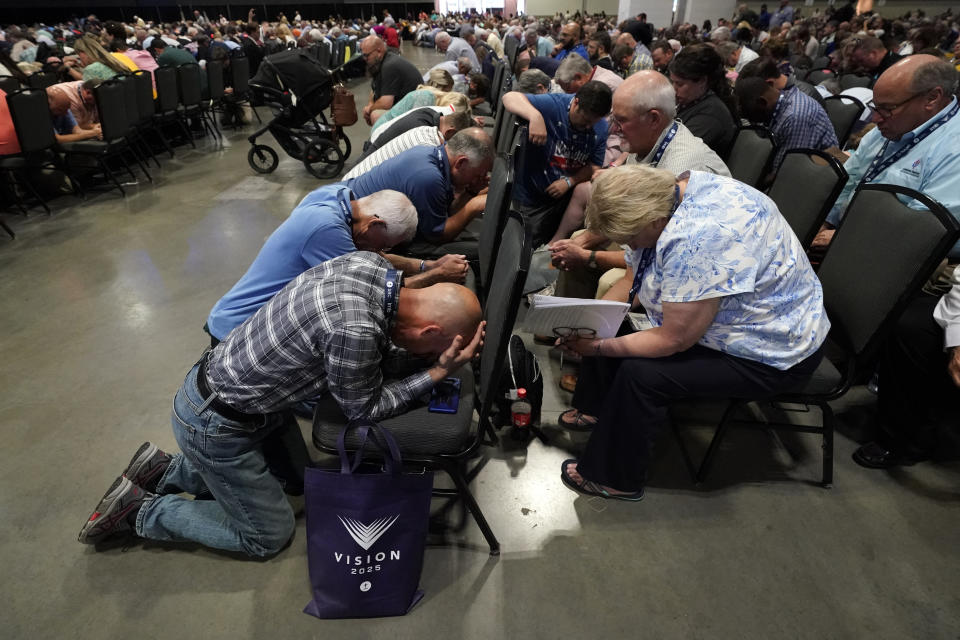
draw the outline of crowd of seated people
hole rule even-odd
[[[952,57],[959,36],[953,17],[913,14],[894,21],[837,6],[807,19],[785,0],[774,13],[742,6],[713,25],[651,25],[642,14],[618,24],[603,16],[426,15],[370,20],[214,21],[201,14],[174,25],[77,25],[61,72],[70,80],[51,90],[51,109],[81,112],[59,122],[60,135],[94,135],[88,96],[95,83],[140,64],[131,51],[154,49],[158,66],[241,48],[253,62],[275,50],[354,36],[371,84],[360,114],[370,130],[363,152],[341,181],[312,191],[268,240],[248,271],[214,307],[206,324],[215,345],[176,394],[174,428],[182,453],[170,456],[147,442],[100,502],[80,538],[91,543],[124,529],[155,540],[188,540],[258,556],[276,553],[291,536],[293,515],[284,506],[284,483],[262,473],[264,452],[248,439],[215,452],[240,461],[229,473],[208,470],[208,452],[183,435],[219,419],[275,438],[295,428],[290,412],[328,392],[349,417],[385,418],[412,406],[419,395],[474,355],[483,334],[477,299],[461,285],[476,255],[496,143],[473,111],[483,105],[496,64],[506,64],[505,42],[517,48],[510,89],[492,109],[504,109],[525,121],[529,137],[523,163],[516,166],[512,202],[560,275],[559,294],[624,301],[644,310],[654,328],[605,340],[571,334],[556,345],[582,360],[580,375],[559,382],[574,394],[559,426],[591,434],[580,459],[564,461],[561,481],[579,493],[629,501],[642,499],[654,441],[671,400],[687,396],[738,397],[776,393],[807,381],[820,362],[831,323],[807,250],[827,251],[857,188],[864,183],[899,184],[932,196],[960,219],[957,74]],[[913,299],[880,356],[879,413],[874,441],[864,443],[853,456],[862,467],[881,468],[960,455],[955,408],[960,392],[960,275],[949,269],[960,257],[954,246],[936,292]],[[727,162],[737,128],[749,122],[769,129],[776,146],[769,181],[790,149],[827,151],[844,161],[850,178],[812,247],[803,246],[769,197],[731,177]],[[843,150],[820,99],[841,91],[846,74],[862,77],[874,129],[860,132],[859,144]],[[10,74],[26,73],[38,63],[27,53],[38,29],[8,29]],[[381,384],[397,346],[425,358],[394,383]],[[424,74],[403,55],[404,41],[438,50],[438,62]],[[215,493],[212,506],[173,495],[180,490]],[[805,80],[814,66],[830,71],[815,85]],[[63,27],[42,37],[56,47]],[[129,507],[128,518],[101,519]],[[363,328],[348,333],[337,322]]]

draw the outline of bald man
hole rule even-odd
[[[384,257],[368,252],[355,252],[326,262],[301,274],[191,369],[174,400],[172,427],[182,453],[171,455],[146,442],[103,497],[79,534],[79,542],[93,544],[113,534],[128,532],[153,540],[186,541],[257,557],[272,556],[285,546],[294,532],[294,513],[279,482],[268,471],[261,443],[273,431],[292,421],[291,405],[326,392],[332,395],[348,418],[382,419],[401,412],[476,355],[482,339],[481,309],[475,295],[460,285],[440,284],[418,290],[402,288],[401,276]],[[430,367],[399,377],[417,366],[411,355],[431,361]],[[182,498],[181,493],[214,497],[211,501]],[[386,381],[383,371],[389,371],[394,380]]]
[[[371,78],[371,91],[369,99],[363,110],[363,118],[371,126],[380,116],[408,93],[414,90],[421,82],[421,74],[412,63],[393,52],[388,52],[385,42],[376,35],[371,35],[361,41],[360,50]]]
[[[957,85],[957,73],[950,63],[933,56],[919,54],[910,56],[896,63],[880,76],[875,85],[872,103],[872,120],[878,127],[865,135],[861,143],[844,165],[849,177],[845,187],[813,243],[814,251],[826,250],[856,190],[861,183],[896,184],[920,191],[944,205],[956,218],[960,219],[960,119],[957,115],[958,101],[954,95]],[[954,259],[960,258],[960,242],[950,250],[949,256]],[[917,203],[912,203],[917,208],[923,208]]]
[[[554,48],[552,56],[557,60],[561,60],[571,53],[577,53],[585,59],[589,60],[589,54],[585,46],[581,41],[582,37],[582,33],[580,25],[575,22],[570,22],[563,26],[559,35],[559,42]]]

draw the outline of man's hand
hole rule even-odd
[[[557,200],[561,197],[571,188],[565,179],[562,178],[555,181],[546,187],[546,193]]]
[[[463,283],[469,268],[469,263],[466,259],[466,255],[451,254],[447,254],[436,260],[426,262],[425,266],[429,272],[436,274],[436,282],[446,282]]]
[[[437,361],[436,366],[446,372],[445,376],[455,371],[470,361],[479,351],[483,344],[483,340],[485,335],[485,320],[479,325],[475,334],[472,339],[466,346],[461,348],[463,341],[462,336],[457,335],[446,350],[440,356]]]
[[[372,105],[368,103],[363,109],[363,119],[367,124],[372,126],[371,116],[372,110]]]
[[[590,252],[571,240],[559,240],[549,246],[552,264],[559,269],[566,271],[586,265],[589,259]]]
[[[477,126],[482,128],[484,125],[484,121],[483,117],[479,116],[477,116],[473,118],[476,125]]]
[[[542,116],[538,111],[536,117],[532,117],[529,119],[528,138],[531,143],[539,145],[545,144],[547,140],[547,130]]]
[[[555,57],[563,48],[563,44],[561,43],[559,43],[554,46],[551,56]]]
[[[948,365],[948,372],[956,386],[960,388],[960,347],[953,347],[951,351],[951,356]]]
[[[830,229],[822,228],[815,237],[811,245],[811,249],[825,250],[830,244],[835,233],[835,229]]]

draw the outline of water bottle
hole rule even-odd
[[[528,437],[532,411],[532,406],[530,402],[527,398],[527,393],[525,388],[519,388],[517,391],[517,399],[512,402],[511,407],[511,420],[512,424],[511,437],[516,440],[526,440]]]

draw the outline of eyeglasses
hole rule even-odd
[[[574,337],[583,338],[596,338],[596,330],[591,328],[579,327],[554,327],[553,331],[554,337],[566,339]],[[562,372],[563,364],[563,352],[561,349],[560,354],[560,367]]]
[[[891,117],[895,111],[904,105],[918,97],[925,95],[928,91],[923,91],[914,94],[903,101],[894,105],[886,106],[877,105],[873,100],[866,101],[866,106],[879,115],[881,118],[886,119]]]

